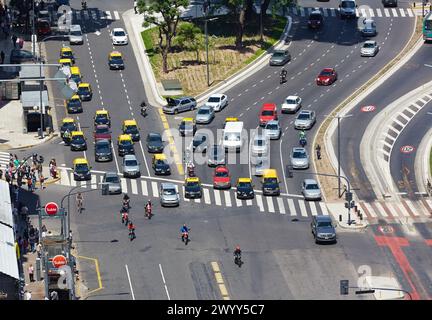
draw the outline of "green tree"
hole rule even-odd
[[[145,14],[145,20],[142,26],[147,27],[151,25],[156,25],[159,33],[159,46],[162,57],[163,72],[168,74],[168,54],[171,50],[173,37],[176,35],[177,28],[181,12],[179,7],[187,7],[189,4],[189,0],[162,0],[152,1],[151,3],[147,4],[145,0],[138,0],[138,10],[140,14]],[[157,16],[155,15],[161,15],[161,19]]]
[[[199,62],[199,51],[203,46],[203,35],[201,31],[198,27],[191,23],[182,23],[178,28],[176,39],[180,46],[189,50],[196,52],[196,61]]]
[[[237,31],[235,43],[237,50],[240,50],[243,46],[243,38],[244,30],[246,23],[246,10],[248,6],[248,2],[250,2],[253,0],[225,0],[224,3],[228,8],[231,12],[235,14],[237,22]]]

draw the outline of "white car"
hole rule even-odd
[[[111,31],[112,44],[115,45],[127,45],[128,43],[128,37],[126,32],[121,28],[114,28],[112,32]]]
[[[208,99],[208,100],[205,105],[207,106],[211,106],[215,112],[219,112],[220,111],[228,105],[228,100],[226,95],[222,94],[212,94]]]
[[[289,96],[284,100],[286,101],[282,104],[281,109],[282,113],[296,113],[301,107],[302,99],[298,96]]]
[[[371,57],[375,56],[378,52],[379,51],[379,47],[376,41],[368,40],[370,41],[365,41],[365,42],[361,48],[361,56],[364,57]]]
[[[268,137],[266,137],[262,135],[256,135],[254,138],[251,150],[252,156],[267,155],[269,150],[268,141]]]

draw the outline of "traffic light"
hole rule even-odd
[[[348,295],[349,293],[349,280],[340,280],[340,294],[343,295]]]
[[[348,192],[348,190],[345,194],[345,199],[347,202],[351,202],[352,200],[353,195],[352,192]]]

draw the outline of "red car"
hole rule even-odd
[[[111,140],[111,133],[110,129],[108,125],[97,125],[94,132],[94,139],[97,140],[102,139],[106,139]]]
[[[264,103],[262,107],[260,113],[259,120],[260,126],[265,126],[267,123],[269,121],[278,119],[277,113],[277,109],[276,104],[272,103]]]
[[[231,179],[228,168],[225,166],[217,166],[214,171],[213,178],[213,184],[215,189],[218,188],[230,188],[231,186]]]
[[[330,85],[336,81],[337,79],[337,73],[334,68],[326,68],[321,71],[321,73],[317,76],[316,81],[317,85]]]

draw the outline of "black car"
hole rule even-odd
[[[398,5],[398,1],[396,0],[382,0],[382,3],[384,7],[388,7],[392,6],[393,7],[397,7]],[[418,2],[421,4],[421,1]]]
[[[94,126],[101,125],[106,125],[110,126],[111,125],[110,118],[105,115],[96,115],[94,119]]]
[[[123,131],[124,134],[129,134],[134,142],[140,140],[140,134],[138,128],[135,126],[127,126]]]
[[[194,136],[192,144],[194,153],[195,152],[200,152],[204,153],[207,151],[208,143],[208,137],[206,134],[198,133]]]
[[[123,156],[127,154],[135,154],[134,146],[133,142],[129,140],[130,141],[124,141],[120,144],[118,144],[118,152],[119,156]]]
[[[316,243],[323,242],[330,242],[335,243],[337,240],[336,231],[330,216],[312,216],[311,231],[314,237]]]
[[[21,64],[25,62],[34,62],[36,59],[30,51],[17,49],[13,49],[10,54],[10,63],[13,64]]]
[[[87,146],[86,141],[83,135],[76,135],[71,137],[70,148],[71,146],[71,151],[82,151],[87,150]]]
[[[109,59],[109,66],[110,70],[114,69],[117,70],[124,69],[124,62],[122,57],[117,55],[111,55]]]
[[[312,29],[318,29],[322,27],[324,22],[323,16],[321,12],[319,10],[315,10],[314,12],[313,10],[309,16],[308,23],[308,27]]]
[[[236,189],[237,199],[253,199],[254,197],[254,191],[253,186],[251,182],[245,182],[239,181],[237,184]]]
[[[184,188],[185,186],[185,198],[201,198],[202,196],[202,190],[201,186],[199,182],[186,182]]]
[[[70,113],[79,113],[83,112],[83,108],[80,99],[68,99],[66,103],[67,112]]]
[[[149,133],[146,140],[147,148],[148,152],[153,153],[162,153],[164,148],[164,147],[161,135],[158,133]]]
[[[171,173],[169,164],[166,161],[162,160],[155,160],[153,164],[153,168],[154,170],[156,175],[170,175]]]
[[[107,139],[100,139],[95,142],[95,160],[98,162],[103,162],[112,161],[113,159],[113,154],[111,144],[109,140]]]

